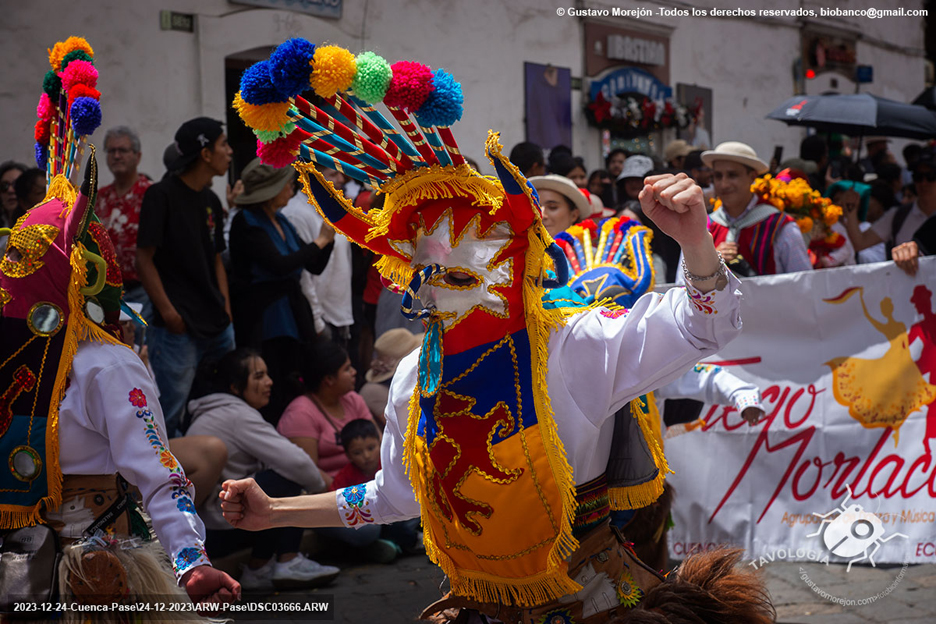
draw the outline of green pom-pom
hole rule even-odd
[[[357,97],[370,104],[375,104],[383,99],[392,78],[393,73],[390,64],[382,57],[370,51],[359,54],[356,58],[357,70],[352,83],[352,89]]]
[[[57,73],[53,70],[49,70],[45,75],[43,81],[43,90],[49,97],[52,102],[58,102],[59,93],[62,85],[61,80]]]
[[[81,60],[89,62],[93,64],[93,58],[83,50],[77,49],[70,52],[63,57],[60,70],[64,71],[68,64],[70,62],[74,60]]]
[[[292,122],[287,122],[281,129],[273,131],[259,130],[253,130],[256,137],[264,144],[270,143],[280,138],[282,138],[288,135],[294,131],[296,127]]]

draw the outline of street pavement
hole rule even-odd
[[[936,622],[936,565],[903,566],[893,565],[873,567],[854,565],[849,573],[845,565],[777,561],[761,566],[781,624],[865,624],[870,623],[919,624]],[[334,563],[342,567],[342,574],[330,586],[309,591],[278,592],[269,596],[269,600],[287,602],[312,602],[332,596],[334,607],[334,619],[329,621],[345,624],[399,624],[415,622],[423,608],[441,596],[439,587],[444,575],[424,555],[404,557],[389,565],[364,564],[343,564],[320,553],[314,553],[322,563]],[[311,621],[307,616],[276,620],[295,623]],[[258,621],[258,615],[248,617],[234,615],[236,621]],[[225,564],[230,568],[234,560],[230,560]]]

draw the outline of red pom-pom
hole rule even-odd
[[[599,228],[597,223],[591,219],[587,219],[578,224],[582,227],[590,231],[592,237],[598,236]],[[585,189],[580,189],[584,195],[585,193]],[[590,194],[585,196],[590,197]]]
[[[62,87],[66,92],[70,91],[72,87],[78,84],[83,84],[93,88],[96,87],[98,76],[98,71],[91,62],[80,60],[76,60],[69,63],[64,71],[59,74],[62,82]]]
[[[68,104],[69,109],[76,98],[81,97],[89,97],[99,101],[102,94],[98,90],[85,84],[78,83],[71,87],[68,91]]]
[[[278,168],[289,166],[295,161],[299,146],[297,142],[293,141],[288,137],[283,137],[271,142],[265,144],[258,140],[257,143],[257,155],[260,159],[262,163]]]
[[[34,137],[36,142],[42,145],[46,145],[48,143],[50,136],[50,120],[44,120],[40,119],[35,123]]]
[[[433,81],[433,74],[430,68],[423,64],[407,61],[400,61],[391,66],[393,76],[383,101],[389,107],[396,107],[401,108],[408,112],[414,112],[420,108],[434,88]]]

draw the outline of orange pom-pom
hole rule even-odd
[[[277,131],[290,121],[289,116],[290,102],[262,104],[264,105],[253,105],[243,101],[239,91],[235,97],[233,104],[239,115],[248,127],[255,130]]]
[[[75,50],[81,50],[85,52],[93,58],[94,54],[93,49],[84,37],[71,36],[63,42],[57,42],[52,48],[48,50],[49,57],[49,61],[54,70],[59,71],[64,57],[69,53]]]
[[[310,85],[319,96],[327,98],[335,95],[350,88],[357,71],[355,56],[349,51],[338,46],[331,45],[316,48],[313,58],[313,71],[310,77]]]
[[[803,217],[796,222],[802,233],[810,233],[813,229],[814,225],[814,221],[809,217]]]

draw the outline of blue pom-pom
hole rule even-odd
[[[417,120],[423,127],[436,126],[450,126],[462,118],[464,100],[461,85],[454,80],[453,76],[441,69],[434,71],[433,84],[434,88],[423,104],[415,114]]]
[[[102,119],[101,109],[98,101],[90,97],[78,97],[73,102],[70,109],[70,114],[74,131],[76,135],[90,135],[100,126]]]
[[[284,98],[293,97],[310,88],[309,80],[312,70],[311,63],[315,50],[315,45],[302,38],[291,38],[278,46],[272,54],[268,62],[269,76],[274,86]],[[242,92],[242,98],[246,98]]]
[[[270,74],[270,65],[268,61],[261,61],[246,69],[242,76],[240,86],[241,97],[245,102],[255,105],[262,105],[272,103],[278,103],[287,101],[288,97],[284,96],[273,84]]]
[[[35,158],[37,167],[41,169],[46,169],[47,165],[48,157],[48,151],[47,147],[37,142],[35,145]]]

